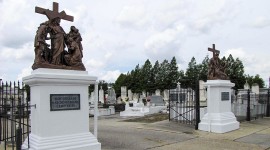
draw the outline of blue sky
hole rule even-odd
[[[65,10],[67,14],[74,16],[74,22],[62,21],[61,25],[67,33],[69,30],[70,26],[74,25],[79,29],[83,39],[84,55],[83,61],[89,74],[107,82],[113,82],[118,77],[120,73],[125,73],[133,69],[138,64],[142,65],[146,59],[150,59],[153,63],[157,60],[162,61],[165,59],[170,60],[174,55],[178,63],[179,69],[185,70],[193,55],[199,64],[206,55],[212,56],[206,49],[215,43],[217,49],[221,50],[221,56],[227,56],[231,53],[234,58],[238,57],[242,60],[245,67],[245,73],[254,76],[258,74],[264,79],[267,86],[270,73],[270,67],[269,54],[270,46],[269,42],[270,36],[270,1],[266,0],[169,0],[84,0],[69,1],[58,0],[59,6],[59,10]],[[34,50],[33,43],[36,30],[40,23],[48,20],[44,15],[36,14],[34,11],[35,6],[52,9],[52,0],[0,0],[0,54],[1,58],[0,63],[0,77],[4,80],[21,80],[22,77],[31,74],[34,57]]]

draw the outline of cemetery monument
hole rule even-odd
[[[48,20],[40,24],[37,30],[34,43],[35,59],[32,67],[33,71],[30,75],[23,78],[23,82],[31,87],[31,105],[35,105],[37,107],[31,107],[31,133],[29,137],[29,146],[27,141],[25,141],[22,147],[23,149],[38,150],[43,149],[54,150],[58,149],[75,150],[101,150],[101,145],[97,140],[97,118],[95,115],[94,136],[89,130],[89,115],[88,92],[88,86],[91,84],[95,84],[95,107],[97,108],[97,95],[98,88],[97,77],[89,76],[82,62],[83,52],[82,44],[81,43],[82,39],[78,29],[74,26],[70,26],[70,30],[67,34],[60,24],[61,20],[73,21],[73,17],[65,13],[65,11],[58,12],[58,3],[53,2],[53,10],[36,7],[34,12],[47,16]],[[48,44],[48,40],[50,40],[51,45]]]
[[[208,79],[206,83],[204,85],[207,89],[207,113],[204,115],[199,124],[199,130],[218,133],[223,133],[238,129],[239,129],[239,123],[236,119],[235,115],[231,112],[231,89],[234,85],[234,83],[231,83],[228,77],[225,73],[225,68],[226,70],[227,65],[222,62],[219,58],[219,55],[220,51],[215,49],[215,44],[213,44],[213,48],[208,48],[208,51],[211,51],[213,53],[213,57],[210,60],[208,67]]]

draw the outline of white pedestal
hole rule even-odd
[[[209,80],[203,85],[207,87],[207,112],[203,117],[200,123],[199,124],[199,130],[218,133],[223,133],[238,129],[239,129],[239,123],[236,119],[235,115],[231,112],[231,87],[233,87],[235,83],[232,83],[228,80]]]
[[[45,69],[41,68],[33,71],[31,75],[23,78],[23,82],[31,87],[31,105],[36,105],[37,108],[31,107],[31,123],[30,146],[30,150],[90,150],[101,150],[101,145],[97,140],[97,139],[89,130],[88,86],[91,84],[95,84],[97,78],[88,75],[88,72],[84,71],[63,70],[57,69]],[[51,94],[62,94],[66,95],[71,94],[75,94],[79,95],[80,103],[80,108],[76,110],[63,110],[51,111],[51,105],[50,98]],[[22,148],[28,148],[27,141],[25,141]]]

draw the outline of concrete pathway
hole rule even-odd
[[[254,121],[246,122],[242,122],[240,125],[240,129],[222,134],[212,133],[196,130],[192,127],[168,121],[169,120],[152,123],[124,122],[122,121],[126,118],[120,118],[118,113],[117,115],[104,117],[99,117],[98,140],[101,142],[103,150],[145,150],[149,149],[154,150],[202,150],[241,150],[270,150],[270,118],[260,118]],[[93,131],[93,119],[90,117],[90,130]]]

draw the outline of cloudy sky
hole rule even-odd
[[[84,56],[83,61],[89,74],[107,82],[114,82],[120,73],[125,73],[133,69],[138,64],[144,64],[146,59],[150,59],[153,63],[157,60],[162,61],[166,59],[170,61],[173,56],[176,56],[179,68],[185,70],[193,55],[199,64],[206,55],[212,55],[206,50],[214,43],[221,52],[221,56],[227,56],[231,53],[234,58],[238,57],[243,61],[245,68],[245,74],[254,75],[259,74],[265,81],[267,86],[270,73],[270,9],[270,0],[158,0],[63,0],[59,0],[59,11],[65,10],[67,14],[74,16],[74,22],[62,21],[61,25],[67,33],[71,25],[75,25],[80,31],[83,38]],[[21,80],[22,77],[31,74],[34,57],[34,50],[33,43],[36,30],[40,23],[47,20],[46,16],[34,12],[35,6],[52,9],[52,0],[0,0],[0,77],[4,80]]]

